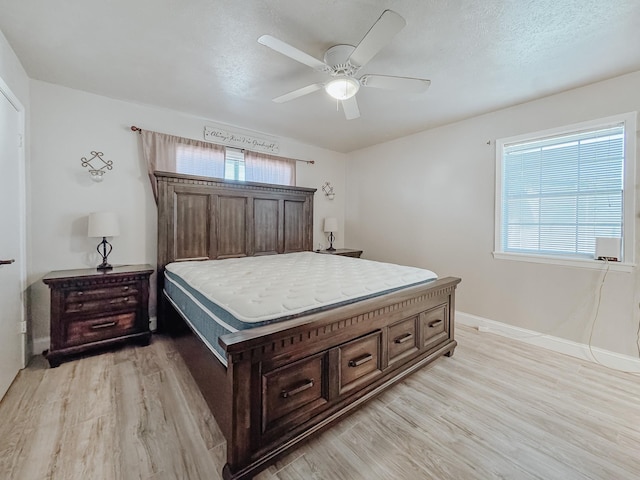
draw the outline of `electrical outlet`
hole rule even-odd
[[[19,322],[19,333],[24,334],[28,333],[27,332],[27,323],[26,321],[23,321]]]

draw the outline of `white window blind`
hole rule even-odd
[[[176,154],[176,172],[186,174],[210,177],[223,178],[225,171],[225,162],[221,150],[214,150],[195,145],[177,143],[175,148]]]
[[[623,237],[624,231],[625,139],[625,123],[620,123],[548,137],[502,144],[502,182],[500,239],[501,251],[506,252],[593,258],[596,237]]]
[[[243,150],[226,147],[225,150],[225,165],[224,178],[228,180],[236,180],[245,181],[245,158]]]

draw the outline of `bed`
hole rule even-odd
[[[195,313],[185,312],[179,297],[164,295],[165,290],[183,291],[196,298],[200,290],[190,291],[182,280],[201,275],[188,273],[214,259],[233,273],[245,263],[244,257],[275,255],[279,257],[245,259],[268,265],[277,260],[315,261],[322,257],[328,262],[366,262],[358,259],[312,254],[314,189],[228,181],[161,172],[155,172],[158,188],[158,328],[173,335],[175,344],[199,387],[227,441],[227,461],[222,476],[228,480],[249,479],[300,443],[335,423],[393,384],[443,355],[451,356],[455,348],[454,327],[455,290],[460,279],[452,277],[416,279],[403,288],[382,288],[373,294],[347,300],[327,294],[328,301],[309,310],[288,310],[283,314],[259,318],[251,328],[236,328],[235,320],[223,322],[233,327],[218,338],[217,345],[200,332]],[[246,321],[247,313],[240,312],[239,318]],[[347,270],[347,264],[340,263],[337,268]],[[255,297],[265,297],[265,292],[255,293]],[[270,272],[281,268],[266,267]]]

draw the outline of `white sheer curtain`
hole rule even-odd
[[[157,184],[153,171],[163,171],[177,173],[187,173],[200,175],[213,176],[220,178],[224,177],[225,152],[224,147],[216,144],[161,133],[144,130],[140,132],[142,140],[142,149],[154,195],[157,202]]]
[[[296,181],[296,160],[259,153],[249,151],[245,151],[244,159],[245,161],[245,180],[248,181],[286,185],[295,185]]]

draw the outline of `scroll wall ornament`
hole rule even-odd
[[[98,183],[103,180],[103,176],[106,170],[112,170],[113,166],[113,161],[109,160],[106,160],[103,158],[104,152],[92,151],[91,152],[92,157],[88,159],[85,157],[81,157],[81,163],[83,167],[89,168],[89,172],[93,181]]]
[[[328,181],[323,184],[322,189],[326,197],[327,197],[331,200],[335,199],[334,187]]]

